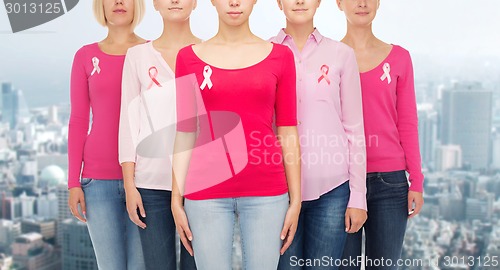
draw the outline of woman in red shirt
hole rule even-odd
[[[178,95],[191,90],[179,88],[179,81],[186,77],[195,77],[196,96],[200,96],[203,104],[198,125],[184,125],[179,122],[176,151],[183,135],[197,135],[196,146],[193,150],[187,174],[177,171],[179,164],[174,157],[174,176],[172,196],[172,209],[179,234],[186,248],[194,253],[198,269],[231,270],[232,266],[233,231],[236,217],[240,224],[244,269],[276,269],[280,256],[292,242],[297,225],[301,202],[300,187],[300,154],[298,143],[296,111],[295,66],[292,52],[285,46],[264,41],[252,33],[249,26],[249,18],[256,0],[212,0],[219,16],[219,29],[217,34],[206,42],[181,49],[177,57],[176,72],[178,83]],[[177,109],[187,105],[178,98]],[[276,122],[278,137],[273,130],[273,116]]]

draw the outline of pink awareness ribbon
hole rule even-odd
[[[328,84],[329,85],[331,84],[330,80],[327,76],[329,72],[329,67],[326,65],[322,65],[320,69],[322,73],[322,74],[318,79],[318,84],[324,79]]]
[[[150,67],[148,72],[151,79],[151,81],[147,89],[149,90],[153,85],[154,82],[157,86],[162,87],[161,85],[156,78],[158,74],[158,71],[156,67],[155,66],[151,66],[153,67]]]

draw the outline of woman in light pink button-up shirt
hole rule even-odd
[[[294,54],[296,67],[297,89],[298,128],[301,148],[302,171],[302,207],[296,236],[292,245],[280,259],[279,269],[298,269],[293,260],[310,260],[328,258],[333,262],[341,257],[347,233],[354,233],[360,229],[367,217],[366,198],[366,164],[361,93],[358,69],[353,49],[342,43],[325,37],[313,26],[313,18],[320,1],[316,0],[282,0],[277,2],[287,17],[286,28],[282,30],[270,41],[288,46]],[[327,269],[335,269],[335,264],[329,264]]]

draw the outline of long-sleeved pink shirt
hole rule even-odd
[[[125,55],[109,55],[100,50],[97,42],[82,47],[75,55],[71,73],[70,95],[71,103],[71,113],[69,122],[68,149],[69,168],[68,177],[68,188],[80,186],[80,178],[93,178],[101,180],[110,179],[122,179],[121,167],[118,161],[118,134],[122,72]],[[90,110],[92,113],[92,126],[89,133]]]
[[[366,159],[361,94],[359,72],[354,51],[345,44],[323,37],[316,28],[308,39],[303,49],[299,51],[292,38],[282,30],[270,41],[286,45],[294,52],[297,76],[297,109],[299,123],[298,127],[302,156],[302,197],[304,201],[314,200],[349,180],[351,192],[348,207],[357,208],[366,210]]]
[[[421,161],[418,136],[418,124],[412,62],[409,52],[400,46],[394,45],[391,52],[378,66],[371,70],[360,74],[362,88],[364,119],[367,153],[367,172],[384,172],[400,170],[408,171],[411,184],[410,190],[419,192],[423,192],[423,181],[424,177],[421,171]]]
[[[176,131],[176,118],[175,75],[162,56],[160,52],[155,49],[152,42],[131,47],[127,53],[123,71],[121,108],[119,134],[119,162],[135,162],[135,186],[141,188],[163,190],[171,190],[172,180],[172,167],[170,157],[172,155]]]

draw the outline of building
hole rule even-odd
[[[10,253],[11,245],[20,234],[21,236],[21,225],[19,222],[15,222],[10,220],[0,219],[0,252]]]
[[[35,205],[36,197],[30,196],[28,196],[24,191],[17,199],[20,201],[21,205],[21,209],[22,217],[30,217],[34,216]]]
[[[11,256],[8,256],[2,253],[0,253],[0,270],[9,270],[13,268],[11,268],[13,261]]]
[[[493,208],[493,201],[494,197],[490,194],[485,194],[479,198],[467,198],[466,203],[466,219],[471,220],[490,221],[492,216]]]
[[[486,169],[490,164],[490,146],[491,132],[492,110],[492,91],[484,89],[480,83],[457,83],[453,87],[445,89],[442,97],[440,135],[441,145],[460,145],[462,152],[462,159],[463,163],[472,169]]]
[[[458,145],[443,145],[436,148],[435,167],[435,171],[446,171],[452,169],[460,169],[462,166],[462,148]]]
[[[491,167],[495,169],[500,169],[500,130],[498,130],[493,137],[492,142],[492,162]]]
[[[67,183],[66,182],[66,175],[63,169],[56,165],[49,165],[42,170],[39,178],[38,187],[43,190],[52,190],[56,189],[58,185]]]
[[[38,233],[42,235],[44,241],[49,241],[54,243],[56,235],[56,220],[47,219],[39,217],[33,217],[28,219],[23,219],[21,222],[21,230],[23,234],[34,232]]]
[[[436,148],[437,134],[437,121],[438,117],[437,113],[433,108],[432,104],[420,104],[417,106],[418,116],[418,120],[419,142],[423,167],[428,167],[433,165],[432,163],[434,160]]]
[[[63,236],[62,247],[62,270],[97,270],[97,264],[92,244],[86,224],[74,219],[67,219],[62,222],[61,227]]]
[[[58,245],[61,246],[63,237],[63,232],[61,228],[63,221],[67,219],[73,219],[73,216],[72,216],[68,206],[69,193],[66,184],[61,184],[57,187],[56,191],[58,203],[58,207],[57,226],[58,226],[57,233],[57,238],[56,240]]]
[[[37,211],[36,212],[38,216],[49,219],[57,219],[58,215],[58,202],[57,197],[55,193],[48,193],[50,194],[46,194],[40,195],[37,199],[36,207]]]
[[[29,233],[18,236],[12,245],[13,265],[14,266],[21,269],[32,270],[55,270],[60,269],[60,260],[57,253],[52,246],[44,242],[42,234],[36,233]]]
[[[2,200],[2,217],[3,219],[12,220],[22,217],[22,208],[20,200],[11,196],[9,197],[3,197]]]
[[[10,129],[12,130],[16,128],[18,124],[24,123],[29,120],[29,113],[28,108],[25,101],[23,93],[21,90],[13,88],[11,83],[2,83],[2,122],[8,123]]]

